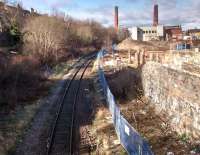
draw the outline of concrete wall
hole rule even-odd
[[[147,62],[142,69],[142,79],[144,92],[147,97],[152,101],[152,104],[155,104],[156,110],[157,112],[164,111],[167,115],[173,129],[179,133],[180,135],[185,133],[190,136],[194,138],[200,138],[200,76],[184,72],[184,71],[172,69],[168,67],[165,67],[158,63],[154,62]]]
[[[164,37],[164,26],[163,25],[159,25],[158,27],[157,25],[157,36],[162,37]]]
[[[142,41],[143,39],[143,32],[140,28],[136,27],[133,27],[128,29],[131,35],[131,37],[133,40],[137,40]]]

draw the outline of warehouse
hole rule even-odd
[[[129,31],[131,35],[131,38],[134,40],[146,41],[155,40],[164,40],[164,26],[160,25],[156,26],[147,26],[135,27],[129,28]]]

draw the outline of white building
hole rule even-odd
[[[131,38],[134,40],[146,41],[155,40],[160,40],[164,39],[164,26],[160,25],[158,26],[149,26],[135,27],[129,28],[129,31],[131,35]]]
[[[138,40],[142,41],[143,39],[143,33],[142,29],[141,29],[138,27],[133,27],[128,29],[131,35],[131,38],[134,40]]]

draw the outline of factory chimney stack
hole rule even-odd
[[[158,12],[159,14],[158,9],[158,4],[154,4],[153,18],[153,26],[158,26],[159,22],[158,24]]]
[[[115,13],[114,18],[114,26],[117,33],[119,28],[119,23],[118,10],[118,6],[115,6],[115,8],[114,15]]]

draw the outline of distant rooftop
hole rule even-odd
[[[196,33],[200,32],[200,29],[189,29],[188,32],[191,33]]]

